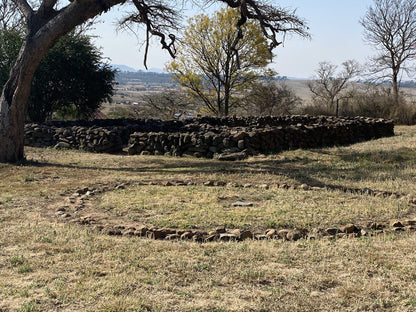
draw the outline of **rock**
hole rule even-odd
[[[183,234],[181,234],[180,238],[183,240],[191,239],[193,237],[193,233],[189,231],[184,232]]]
[[[235,234],[229,233],[224,233],[219,235],[219,241],[227,241],[225,242],[231,241],[235,241],[237,240],[237,236]]]
[[[265,235],[268,239],[272,239],[277,235],[277,231],[274,229],[268,229],[267,231],[266,229]]]
[[[215,230],[215,233],[219,234],[226,233],[226,228],[223,226],[219,227],[218,226]]]
[[[135,236],[135,230],[131,229],[129,229],[125,231],[121,234],[124,236]]]
[[[290,230],[286,235],[287,240],[292,241],[296,241],[304,237],[305,233],[304,231],[297,229],[293,229],[295,230]]]
[[[254,205],[251,203],[241,201],[237,201],[233,203],[232,206],[237,207],[251,207]]]
[[[282,229],[278,231],[277,232],[277,236],[282,239],[286,240],[287,239],[287,235],[289,232],[290,231],[286,229]]]
[[[362,228],[360,231],[360,235],[363,236],[371,236],[371,230],[367,228]]]
[[[242,230],[239,237],[241,241],[242,240],[251,239],[253,238],[253,233],[251,231],[247,230]]]
[[[405,226],[411,226],[416,225],[416,220],[406,220],[401,223]]]
[[[168,234],[165,238],[165,240],[176,240],[180,239],[180,235],[176,234]]]
[[[219,239],[220,234],[210,234],[212,235],[207,235],[209,236],[205,237],[204,241],[205,239],[205,242],[211,242],[215,241]]]
[[[394,227],[400,228],[405,226],[399,221],[397,220],[392,220],[390,223],[390,226],[396,228]]]
[[[332,227],[330,228],[325,229],[325,232],[330,235],[336,235],[340,230],[338,228]]]
[[[150,230],[146,227],[141,227],[137,229],[134,232],[135,235],[138,236],[145,236],[147,231],[148,231]]]
[[[265,235],[259,234],[261,235],[256,235],[253,237],[257,240],[265,240],[270,239]]]
[[[348,234],[351,233],[356,232],[358,230],[356,226],[353,224],[348,224],[340,227],[340,232]]]
[[[306,184],[301,184],[299,188],[302,190],[306,190],[305,191],[310,189],[310,187]]]
[[[112,228],[111,227],[103,229],[104,233],[111,236],[117,236],[122,235],[122,234],[121,230],[117,228]]]
[[[247,158],[247,154],[244,152],[238,152],[234,153],[230,153],[230,154],[223,153],[218,156],[218,160],[225,161],[231,161],[242,160]]]

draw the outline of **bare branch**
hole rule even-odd
[[[33,14],[33,10],[32,8],[26,0],[12,0],[19,9],[22,14],[27,18],[28,18]]]
[[[145,46],[144,65],[147,70],[147,58],[151,35],[159,38],[162,49],[166,49],[168,51],[172,58],[174,58],[176,54],[175,44],[176,38],[174,34],[168,33],[171,30],[177,30],[180,19],[178,12],[170,7],[163,5],[160,1],[156,0],[147,1],[141,0],[133,0],[133,3],[138,12],[131,13],[131,14],[120,21],[120,27],[132,30],[132,25],[144,25],[146,29],[146,37]]]

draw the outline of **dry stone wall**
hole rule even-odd
[[[117,153],[127,147],[129,154],[167,154],[177,156],[189,155],[199,157],[212,157],[218,154],[220,159],[227,159],[232,160],[259,153],[268,153],[300,148],[312,148],[337,145],[344,145],[377,138],[394,135],[394,123],[389,120],[359,117],[349,118],[341,118],[322,116],[285,116],[269,117],[235,117],[219,118],[205,117],[196,119],[164,121],[149,119],[141,119],[137,120],[129,119],[59,122],[53,122],[41,124],[27,124],[25,128],[25,144],[30,146],[43,147],[53,146],[58,148],[81,149],[92,152]]]

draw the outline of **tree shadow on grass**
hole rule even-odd
[[[277,184],[285,179],[293,180],[300,184],[306,184],[310,186],[339,188],[343,184],[365,180],[380,178],[380,174],[384,174],[388,178],[393,172],[396,177],[404,176],[406,166],[416,164],[416,152],[410,148],[401,147],[395,150],[387,151],[380,151],[359,152],[343,149],[338,150],[334,149],[329,150],[325,149],[306,150],[301,153],[290,158],[284,157],[277,157],[251,158],[246,161],[226,162],[210,159],[182,158],[166,157],[157,156],[153,159],[149,157],[142,159],[136,156],[129,159],[124,158],[122,162],[116,161],[119,156],[115,155],[114,168],[103,161],[103,166],[95,165],[87,166],[83,161],[79,164],[68,164],[52,163],[45,161],[27,160],[21,165],[37,167],[52,167],[59,168],[124,172],[128,174],[143,173],[151,173],[163,175],[186,174],[184,175],[217,174],[227,175],[228,174],[260,176],[265,174],[275,176]],[[242,177],[241,183],[244,183],[244,177]],[[317,161],[326,158],[326,161]]]

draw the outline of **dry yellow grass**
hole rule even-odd
[[[311,186],[366,188],[410,194],[415,194],[416,160],[416,127],[397,127],[397,136],[348,146],[313,150],[298,150],[232,163],[223,163],[213,160],[90,154],[80,152],[27,148],[27,162],[20,165],[0,165],[0,311],[401,311],[415,311],[416,305],[415,233],[410,232],[352,239],[286,242],[280,241],[247,241],[239,243],[205,243],[155,241],[137,237],[113,237],[94,232],[87,227],[49,218],[68,195],[81,187],[118,182],[132,182],[126,189],[96,195],[90,201],[109,217],[138,218],[140,222],[181,227],[191,226],[210,227],[223,224],[264,228],[268,225],[304,226],[333,225],[375,218],[387,220],[391,218],[411,216],[415,208],[403,199],[384,199],[332,190],[309,191],[253,188],[249,189],[224,187],[137,185],[141,182],[176,180],[203,182],[209,180],[257,184],[270,183],[307,184]],[[229,204],[238,199],[254,202],[252,208],[231,208]],[[140,208],[146,208],[147,214],[141,214]],[[202,206],[206,214],[198,213]],[[115,208],[107,212],[109,205]]]

